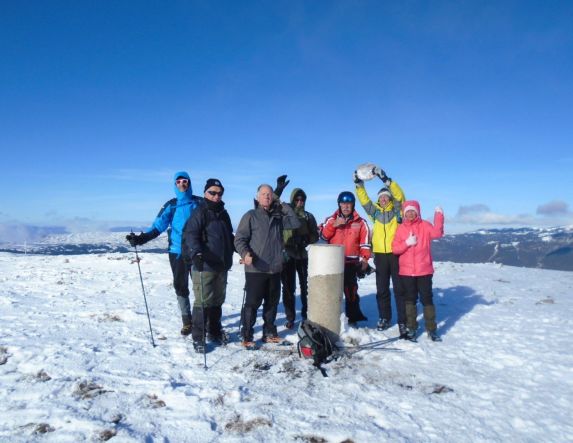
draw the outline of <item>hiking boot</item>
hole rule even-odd
[[[427,334],[428,338],[434,342],[441,342],[442,340],[435,330],[433,331],[427,331]]]
[[[219,334],[212,334],[210,332],[207,336],[208,340],[215,343],[219,345],[224,345],[228,343],[229,341],[229,337],[227,333],[223,330],[221,330]]]
[[[390,323],[389,322],[387,319],[379,319],[378,323],[377,324],[377,329],[378,331],[382,331],[386,330],[390,327]]]
[[[270,336],[266,336],[262,338],[263,343],[279,343],[283,340],[278,336],[276,335],[272,335]]]
[[[405,339],[407,334],[407,328],[405,324],[404,323],[400,323],[398,324],[399,334],[399,338],[401,339]]]
[[[350,318],[349,316],[348,320],[348,324],[351,325],[356,326],[357,323],[363,321],[369,321],[367,320],[369,319],[362,314],[358,314],[360,315]]]
[[[193,343],[193,347],[196,353],[201,353],[201,354],[205,352],[205,343],[202,341],[194,341]]]
[[[284,325],[285,328],[291,330],[293,329],[295,325],[294,321],[287,320]]]
[[[184,324],[180,331],[181,335],[186,336],[192,333],[192,324]]]
[[[257,345],[256,342],[252,341],[243,340],[241,343],[242,346],[247,350],[255,350],[257,349]]]
[[[407,328],[405,339],[412,341],[416,341],[416,331],[415,329]]]

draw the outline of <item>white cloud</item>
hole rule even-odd
[[[479,214],[486,213],[490,212],[490,208],[486,205],[482,204],[477,204],[473,205],[465,206],[460,206],[458,210],[457,216],[460,217],[466,216],[472,214]]]
[[[0,243],[19,244],[38,241],[51,234],[65,234],[92,232],[104,232],[109,231],[113,228],[118,226],[131,227],[138,229],[142,226],[147,226],[145,223],[133,221],[109,221],[95,220],[84,217],[75,217],[70,219],[58,218],[53,218],[49,220],[49,224],[36,224],[26,223],[15,220],[0,222]]]
[[[484,228],[517,227],[542,227],[566,225],[573,223],[573,213],[569,212],[565,203],[561,202],[551,202],[538,208],[537,213],[543,215],[543,218],[533,214],[501,214],[493,212],[486,204],[477,204],[466,206],[460,206],[456,215],[451,219],[447,220],[447,222],[457,225],[456,231],[462,231],[464,226],[469,229]]]
[[[0,223],[0,243],[5,243],[16,244],[38,240],[52,233],[61,233],[65,232],[65,228],[61,226],[34,226],[25,224],[13,223]]]

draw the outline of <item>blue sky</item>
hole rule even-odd
[[[218,177],[226,186],[225,202],[235,224],[250,206],[257,185],[288,173],[292,187],[303,187],[309,196],[307,207],[320,220],[334,211],[338,192],[353,189],[352,172],[360,163],[375,162],[402,186],[408,198],[418,199],[427,218],[438,204],[445,208],[448,232],[495,226],[573,224],[573,2],[531,1],[392,2],[380,1],[288,1],[113,1],[2,2],[0,9],[0,145],[2,156],[0,167],[0,224],[66,225],[71,229],[150,224],[162,204],[173,196],[172,173],[182,169],[189,171],[194,189],[201,195],[206,178]],[[366,187],[374,196],[381,183],[369,182]]]

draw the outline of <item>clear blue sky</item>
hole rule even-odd
[[[321,220],[335,210],[337,193],[353,189],[351,175],[358,163],[375,162],[404,187],[407,197],[418,199],[427,218],[438,203],[445,208],[449,232],[496,224],[519,225],[573,224],[573,1],[287,1],[3,1],[0,7],[0,149],[0,222],[80,226],[85,228],[129,223],[150,224],[162,204],[173,196],[171,175],[177,170],[187,170],[199,195],[207,177],[221,178],[226,188],[225,201],[235,224],[251,205],[256,186],[287,172],[292,186],[303,187],[309,196],[307,208]],[[373,196],[380,187],[379,181],[366,184]]]

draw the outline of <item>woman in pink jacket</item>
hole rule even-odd
[[[418,293],[422,302],[425,325],[428,336],[432,341],[441,341],[436,331],[437,327],[435,309],[433,302],[432,279],[434,271],[431,253],[431,240],[443,237],[444,217],[441,207],[437,207],[434,216],[434,224],[421,219],[420,207],[417,201],[411,200],[403,203],[404,218],[402,223],[397,230],[392,245],[392,252],[399,256],[399,272],[405,293],[406,311],[407,339],[415,340],[417,328],[417,307]]]

